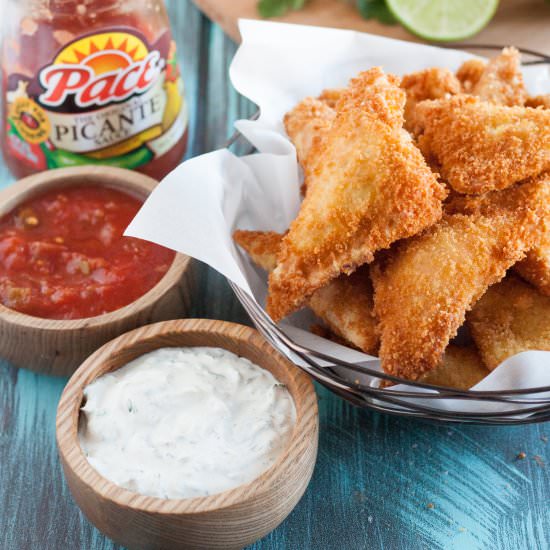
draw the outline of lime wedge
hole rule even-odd
[[[427,40],[441,42],[462,40],[479,32],[492,18],[498,5],[498,0],[386,0],[387,5],[397,20],[412,33]]]

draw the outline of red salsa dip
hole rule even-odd
[[[123,232],[143,204],[140,200],[128,194],[108,187],[89,185],[49,191],[25,202],[0,220],[0,301],[4,306],[32,316],[51,319],[79,319],[98,315],[115,310],[129,304],[150,290],[168,270],[175,256],[175,252],[149,242],[123,236]]]

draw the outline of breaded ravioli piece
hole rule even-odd
[[[268,312],[276,322],[303,306],[312,294],[343,273],[350,274],[360,265],[371,262],[376,251],[389,247],[392,242],[415,234],[435,223],[442,216],[442,201],[445,196],[444,186],[439,183],[406,131],[402,129],[405,92],[398,87],[395,81],[376,68],[362,74],[352,82],[337,105],[337,115],[306,175],[308,191],[298,215],[283,240],[276,267],[269,279]]]
[[[379,342],[374,314],[373,291],[368,266],[364,265],[359,268],[349,276],[344,274],[332,281],[326,286],[315,291],[310,298],[308,304],[314,313],[327,324],[332,331],[365,353],[375,356],[378,350]]]
[[[324,134],[331,126],[336,116],[336,112],[324,102],[314,98],[306,98],[295,106],[292,110],[287,113],[284,118],[284,125],[287,133],[296,148],[298,161],[306,171],[307,170],[310,151],[316,147],[314,145],[317,140],[321,140]]]
[[[482,100],[501,105],[508,106],[523,106],[527,98],[527,94],[522,75],[520,65],[520,55],[518,49],[511,47],[503,49],[501,53],[489,61],[480,75],[477,81],[472,87],[470,93],[481,98]]]
[[[367,266],[363,266],[350,276],[343,275],[333,281],[326,286],[316,291],[311,297],[308,304],[314,313],[338,336],[355,347],[369,354],[376,354],[379,343],[373,311],[373,291]],[[269,272],[275,268],[277,255],[283,236],[277,233],[238,230],[234,234],[234,239],[250,256],[253,262]]]
[[[550,217],[546,216],[540,227],[540,233],[536,239],[535,246],[525,254],[525,258],[513,266],[514,271],[537,288],[542,294],[550,295]],[[445,205],[445,213],[450,214],[460,213],[464,214],[483,213],[494,203],[494,198],[500,192],[490,192],[483,195],[460,195],[456,194],[448,199]],[[535,179],[550,181],[550,174],[544,174]]]
[[[400,87],[406,91],[407,96],[405,108],[405,128],[413,133],[416,126],[415,110],[418,103],[425,100],[431,100],[450,97],[461,92],[461,87],[460,83],[453,73],[449,69],[433,67],[403,76]]]
[[[420,376],[418,381],[423,383],[462,390],[467,390],[474,386],[487,376],[490,372],[485,366],[478,352],[473,346],[469,347],[459,347],[451,344],[447,348],[440,364],[432,370]]]
[[[491,287],[475,306],[467,317],[470,330],[485,364],[492,370],[499,366],[505,359],[523,351],[533,350],[550,351],[550,297],[540,295],[533,287],[514,276],[508,276],[501,282]]]
[[[539,245],[528,252],[524,260],[514,266],[514,270],[525,280],[529,282],[539,290],[544,296],[550,296],[550,220],[548,218],[546,231]]]
[[[442,177],[456,192],[468,194],[480,194],[488,191],[504,189],[517,182],[550,169],[550,110],[519,107],[507,107],[492,104],[470,96],[460,95],[444,100],[424,101],[416,107],[416,116],[422,132],[418,139],[419,146],[428,158],[433,158],[439,165]]]
[[[277,264],[277,255],[284,235],[276,232],[268,231],[260,231],[236,230],[233,235],[234,241],[246,251],[254,263],[269,273],[274,270]]]
[[[374,291],[375,312],[381,337],[380,354],[383,369],[390,374],[413,380],[439,365],[446,347],[464,321],[466,314],[491,285],[501,280],[509,268],[523,257],[539,238],[550,208],[550,182],[543,178],[483,197],[483,204],[475,206],[473,197],[463,212],[444,216],[442,221],[419,236],[403,241],[381,257],[371,269]]]
[[[483,59],[472,58],[464,62],[459,68],[456,73],[456,76],[460,83],[461,87],[463,93],[471,93],[473,88],[478,82],[485,70],[487,64]]]

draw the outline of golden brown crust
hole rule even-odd
[[[277,256],[283,236],[280,233],[272,232],[252,231],[244,230],[236,230],[233,235],[233,240],[248,253],[254,263],[263,269],[269,272],[276,268],[277,261]]]
[[[483,100],[496,104],[508,106],[523,106],[527,98],[527,94],[522,75],[520,65],[520,55],[517,49],[513,47],[509,47],[503,49],[499,55],[489,61],[477,81],[472,87],[470,93],[479,97]]]
[[[546,109],[550,109],[550,94],[543,94],[545,95],[540,95],[527,98],[525,105],[529,107],[536,108],[540,107]]]
[[[276,322],[301,306],[315,291],[343,273],[351,273],[361,264],[371,262],[376,251],[387,247],[396,240],[415,234],[436,222],[441,216],[444,188],[436,179],[408,135],[402,128],[405,94],[390,77],[385,78],[379,69],[372,69],[354,79],[338,105],[337,116],[323,143],[323,147],[316,155],[318,159],[307,172],[308,192],[297,217],[283,241],[276,268],[270,275],[268,312]]]
[[[422,132],[418,139],[419,147],[428,158],[432,157],[439,163],[442,177],[459,193],[476,194],[508,187],[517,182],[550,169],[550,110],[517,107],[505,107],[491,104],[470,96],[460,95],[444,100],[426,101],[419,104],[416,109],[416,117]]]
[[[539,237],[534,248],[528,251],[524,259],[519,262],[514,266],[514,270],[526,280],[538,288],[540,292],[546,295],[550,295],[550,219],[546,218],[543,223]],[[460,213],[464,214],[481,213],[486,212],[494,202],[493,197],[497,196],[501,192],[496,191],[477,196],[460,195],[456,194],[450,198],[445,205],[445,210],[447,214],[451,214]],[[550,176],[544,174],[540,179],[548,179]]]
[[[337,113],[325,103],[317,99],[311,98],[306,98],[285,115],[284,120],[285,129],[290,139],[296,147],[297,157],[299,162],[306,171],[307,169],[310,152],[316,140],[321,140],[324,134],[331,126]]]
[[[513,264],[520,260],[539,238],[550,209],[550,181],[543,178],[491,195],[490,199],[479,200],[486,203],[476,207],[471,197],[469,204],[470,213],[446,215],[442,221],[421,235],[400,243],[372,267],[371,274],[375,291],[375,311],[381,336],[380,356],[384,370],[389,373],[409,379],[415,379],[438,365],[446,347],[464,321],[466,312],[473,306],[489,286],[499,281]]]
[[[331,331],[357,348],[369,354],[373,354],[377,352],[379,342],[373,312],[373,292],[367,265],[357,270],[352,276],[343,275],[333,281],[325,287],[318,290],[311,296],[308,304],[315,314],[327,324]],[[234,240],[247,251],[254,263],[270,272],[276,265],[276,258],[283,236],[277,233],[238,230],[234,234]]]
[[[344,274],[334,280],[326,286],[314,292],[309,300],[308,304],[315,314],[325,322],[333,332],[359,349],[374,356],[378,351],[379,341],[373,310],[373,291],[369,273],[368,266],[362,266],[350,276]]]
[[[492,191],[479,195],[464,195],[456,193],[446,201],[445,210],[447,214],[460,214],[489,216],[499,212],[511,210],[517,206],[517,196],[523,193],[528,198],[531,194],[532,190],[536,190],[540,188],[542,191],[540,195],[541,199],[546,197],[547,189],[550,184],[550,173],[546,173],[516,184],[517,191],[506,193],[499,191]],[[537,244],[541,243],[544,238],[547,224],[547,219],[541,221],[541,231],[537,240]]]
[[[333,109],[335,108],[337,103],[341,98],[342,94],[345,90],[342,88],[337,88],[333,89],[324,89],[317,99],[323,102],[329,107]]]
[[[366,71],[362,72],[350,80],[348,87],[344,90],[335,106],[335,110],[340,113],[348,111],[368,114],[385,123],[394,129],[402,128],[404,121],[404,107],[406,100],[406,94],[399,88],[400,80],[396,75],[386,74],[381,67],[374,67]]]
[[[444,354],[441,364],[419,377],[418,381],[433,385],[453,388],[461,390],[468,390],[479,382],[488,375],[490,371],[485,366],[477,350],[473,347],[460,347],[453,345],[449,345]]]
[[[473,58],[466,61],[460,66],[456,73],[456,76],[460,83],[463,93],[471,93],[473,88],[478,82],[485,70],[487,63],[480,59]]]
[[[540,292],[546,296],[550,296],[550,220],[546,220],[548,225],[539,245],[528,252],[524,260],[514,266],[514,270],[524,279],[536,287]]]
[[[500,283],[491,287],[468,315],[468,323],[473,337],[488,368],[493,370],[507,358],[523,351],[532,350],[550,351],[550,298],[539,294],[533,287],[513,276],[509,276]]]
[[[460,83],[450,70],[443,68],[434,67],[413,73],[405,75],[402,79],[400,87],[406,91],[407,97],[405,108],[405,128],[409,131],[414,132],[416,125],[415,109],[418,103],[425,100],[431,100],[450,97],[461,92],[461,88]]]

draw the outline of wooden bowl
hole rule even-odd
[[[18,312],[0,304],[0,355],[17,366],[31,369],[42,373],[69,376],[88,355],[109,340],[129,330],[151,322],[178,318],[188,309],[193,279],[191,258],[177,253],[171,266],[164,276],[150,291],[126,306],[103,315],[75,320],[55,320],[39,318]],[[82,184],[107,186],[127,192],[139,198],[145,199],[158,183],[154,179],[133,171],[103,166],[81,166],[47,171],[20,180],[0,193],[0,218],[28,199],[54,188],[62,188]]]
[[[315,391],[308,376],[281,356],[255,330],[238,324],[209,320],[185,320],[164,322],[140,328],[116,338],[89,357],[70,379],[63,393],[58,407],[56,427],[57,442],[65,476],[76,503],[95,526],[115,541],[130,548],[143,549],[237,549],[252,543],[272,530],[285,519],[301,498],[310,480],[316,459],[318,439],[318,415]],[[85,387],[101,375],[117,369],[143,354],[167,346],[204,346],[221,347],[246,358],[271,372],[278,380],[286,385],[294,400],[298,416],[291,440],[274,465],[250,483],[216,495],[189,499],[164,499],[141,495],[122,488],[101,476],[88,462],[80,446],[78,436],[79,415]]]

